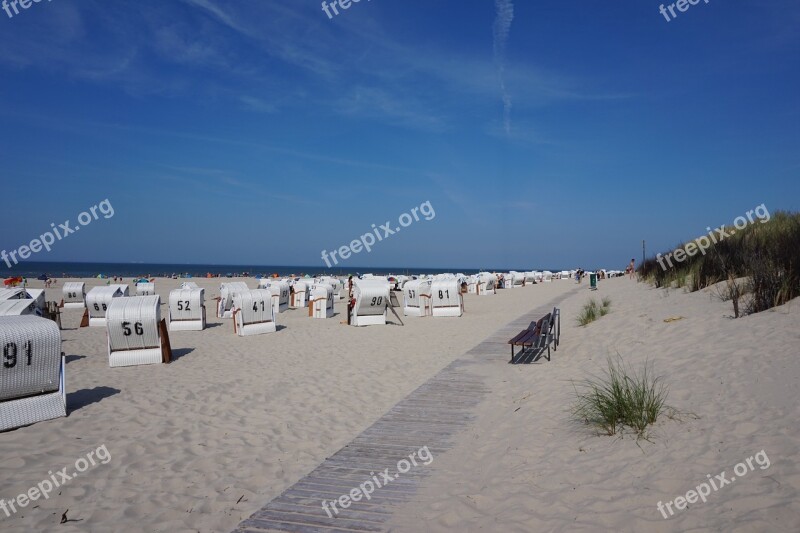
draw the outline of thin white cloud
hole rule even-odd
[[[277,110],[277,106],[271,103],[255,97],[244,95],[239,98],[246,108],[250,110],[262,113],[275,113]]]
[[[497,71],[503,103],[503,113],[504,127],[506,134],[510,134],[512,101],[505,84],[505,50],[511,26],[514,16],[514,8],[511,0],[495,0],[496,16],[493,26],[493,42],[494,60]]]

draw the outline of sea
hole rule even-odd
[[[0,262],[0,276],[36,278],[43,274],[52,278],[127,277],[207,277],[208,275],[226,277],[251,276],[268,276],[276,273],[281,276],[296,275],[333,275],[338,276],[357,275],[368,273],[379,275],[458,273],[470,274],[482,271],[509,272],[509,270],[526,271],[532,268],[499,268],[488,266],[484,268],[455,267],[449,268],[411,267],[354,267],[325,269],[318,266],[241,264],[236,265],[187,264],[131,263],[56,262],[55,262],[22,262],[9,268]],[[551,268],[541,268],[540,270],[561,271]]]

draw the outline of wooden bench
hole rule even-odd
[[[560,309],[554,308],[552,312],[544,316],[537,321],[531,322],[528,328],[524,330],[508,341],[511,346],[511,363],[514,363],[515,346],[522,346],[522,352],[529,348],[543,352],[546,347],[547,351],[546,360],[551,361],[550,345],[553,344],[553,350],[556,351],[560,340]]]

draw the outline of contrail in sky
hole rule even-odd
[[[493,26],[493,37],[494,61],[497,69],[504,107],[504,128],[507,135],[510,134],[511,119],[510,116],[512,105],[511,99],[506,89],[504,78],[504,71],[505,49],[514,15],[514,10],[512,0],[495,0],[496,16]]]

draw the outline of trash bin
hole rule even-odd
[[[595,273],[590,273],[589,277],[590,279],[590,290],[597,290],[597,274]]]

